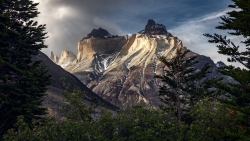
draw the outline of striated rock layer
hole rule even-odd
[[[60,65],[73,74],[84,84],[101,97],[106,100],[117,106],[125,108],[132,105],[145,105],[151,107],[157,107],[159,104],[158,87],[161,82],[153,77],[157,74],[162,74],[165,67],[158,59],[161,55],[171,59],[175,54],[177,48],[185,48],[182,44],[181,40],[167,32],[165,26],[158,24],[151,20],[150,19],[144,30],[136,34],[133,34],[129,39],[127,36],[123,37],[109,38],[83,38],[78,44],[78,53],[76,59],[66,63],[61,63]],[[200,62],[195,67],[199,69],[203,67],[205,63],[209,62],[212,66],[210,75],[216,75],[216,67],[211,59],[191,52],[187,55],[192,56],[197,55]],[[59,61],[60,63],[61,57]]]

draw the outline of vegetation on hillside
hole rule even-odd
[[[194,68],[193,65],[197,63],[197,56],[187,57],[187,54],[191,51],[184,48],[178,48],[174,57],[168,60],[167,61],[165,57],[161,57],[160,60],[167,68],[163,71],[166,72],[162,75],[156,75],[156,78],[160,78],[164,85],[159,86],[159,93],[161,101],[165,104],[161,107],[170,114],[176,115],[179,121],[188,120],[188,112],[192,106],[194,101],[199,101],[203,97],[207,96],[208,91],[203,88],[206,81],[202,80],[207,74],[210,67],[208,63],[200,70]]]
[[[163,81],[165,85],[160,86],[160,94],[164,106],[157,110],[149,109],[139,106],[124,110],[120,110],[115,113],[103,111],[99,118],[91,118],[92,108],[87,108],[83,101],[84,93],[77,88],[70,93],[67,89],[67,83],[63,95],[66,104],[62,108],[62,118],[59,122],[52,118],[45,120],[39,124],[27,122],[27,111],[20,112],[18,107],[14,105],[13,109],[17,108],[18,114],[12,117],[13,121],[9,124],[7,129],[13,127],[6,134],[2,136],[4,140],[32,140],[36,141],[43,140],[85,140],[89,141],[132,140],[151,140],[160,141],[173,140],[186,141],[221,140],[225,141],[250,140],[250,88],[249,83],[250,77],[249,34],[250,2],[247,0],[233,0],[234,5],[228,6],[237,10],[226,13],[229,15],[221,17],[222,21],[217,28],[224,30],[234,30],[228,34],[242,36],[246,39],[242,42],[246,45],[246,50],[242,52],[238,51],[239,46],[237,46],[224,36],[216,34],[212,35],[208,34],[204,35],[212,39],[208,42],[217,43],[220,54],[229,56],[229,61],[234,62],[238,62],[245,66],[244,69],[231,66],[227,66],[218,69],[222,74],[227,75],[235,79],[238,82],[230,83],[225,83],[221,78],[209,80],[203,80],[209,67],[207,64],[199,72],[191,66],[196,63],[195,57],[187,58],[188,50],[182,50],[178,49],[175,57],[170,60],[163,58],[160,59],[168,68],[163,76],[156,76]],[[24,38],[26,34],[19,34],[16,30],[12,31],[2,21],[12,21],[8,14],[1,13],[1,21],[0,27],[5,29],[1,30],[1,49],[6,53],[0,56],[0,60],[1,66],[0,73],[4,72],[3,66],[11,69],[7,74],[0,76],[0,88],[1,100],[0,106],[1,111],[9,101],[4,101],[9,94],[19,94],[20,97],[31,97],[31,100],[39,101],[40,97],[32,97],[44,92],[44,87],[33,89],[42,91],[31,91],[33,87],[26,87],[27,91],[33,93],[20,93],[19,85],[24,87],[34,80],[38,81],[36,76],[41,74],[45,75],[45,70],[37,71],[35,66],[29,61],[31,57],[23,58],[22,53],[36,55],[37,50],[33,51],[28,48],[23,51],[14,50],[20,46],[15,46],[2,39],[9,34],[17,34],[16,39]],[[24,67],[26,68],[24,72],[28,74],[29,78],[16,75],[21,73],[19,63],[24,63],[26,59],[27,63]],[[44,26],[38,26],[39,32],[33,26],[40,38],[34,39],[37,43],[45,34],[38,34],[43,32]],[[8,55],[12,52],[21,61],[17,63],[8,63],[13,60]],[[44,47],[43,43],[38,44],[24,44],[28,47]],[[14,3],[6,0],[1,4],[1,8]],[[24,27],[17,31],[25,30],[20,33],[26,33],[26,28]],[[14,99],[10,102],[19,102],[19,99]],[[22,45],[23,41],[19,41],[17,45]],[[36,101],[34,107],[40,106]],[[1,114],[1,118],[9,114]],[[13,108],[9,104],[6,108]],[[36,5],[36,3],[32,7],[33,11]],[[26,0],[20,0],[17,2],[23,2]],[[44,82],[47,82],[47,76],[45,78]],[[18,78],[23,81],[15,81]],[[14,127],[13,122],[17,120]],[[33,115],[29,118],[34,119]]]
[[[250,66],[250,25],[249,21],[250,17],[250,0],[233,0],[234,4],[228,6],[234,11],[228,12],[226,16],[221,17],[222,21],[219,26],[215,27],[218,29],[225,30],[229,30],[229,34],[232,36],[241,36],[245,40],[241,41],[245,47],[245,51],[239,51],[240,46],[235,45],[231,40],[224,36],[217,34],[212,35],[208,34],[203,34],[211,39],[208,41],[211,43],[216,43],[220,54],[228,56],[228,62],[237,62],[243,65],[246,68],[242,68],[231,66],[233,65],[223,67],[219,69],[221,73],[231,77],[238,82],[236,83],[226,83],[226,84],[222,81],[218,81],[218,79],[214,81],[213,85],[220,90],[221,99],[218,100],[224,104],[233,115],[235,115],[235,122],[237,122],[239,128],[244,131],[248,138],[250,138],[250,70],[249,72]],[[235,137],[234,133],[233,135],[229,135],[229,137]],[[238,138],[244,138],[239,135]]]

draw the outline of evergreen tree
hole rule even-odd
[[[174,113],[177,117],[180,122],[183,118],[183,110],[188,110],[192,101],[196,99],[200,99],[202,95],[203,93],[204,95],[203,83],[201,80],[205,75],[210,67],[207,63],[202,70],[199,71],[193,67],[192,66],[197,63],[199,62],[195,60],[198,56],[194,56],[189,58],[185,55],[191,51],[186,49],[181,48],[177,48],[176,54],[172,59],[168,60],[164,57],[161,57],[160,60],[162,62],[167,66],[167,69],[163,70],[165,71],[164,75],[160,76],[161,75],[156,75],[156,78],[160,78],[164,84],[164,85],[159,87],[159,94],[161,97],[161,101],[166,104],[166,108],[170,113]]]
[[[26,122],[30,123],[32,119],[36,119],[45,114],[45,109],[41,107],[41,103],[46,87],[50,83],[50,79],[40,61],[32,61],[32,56],[37,55],[42,48],[47,48],[44,44],[45,34],[45,25],[38,25],[38,22],[31,20],[39,14],[36,8],[38,4],[30,0],[0,0],[0,136],[13,126],[16,121],[18,116],[23,115]]]
[[[230,30],[229,34],[236,36],[242,36],[244,40],[242,42],[245,46],[245,51],[239,51],[239,46],[236,46],[231,40],[224,36],[217,34],[212,35],[208,34],[203,34],[207,37],[212,38],[208,41],[211,43],[216,43],[219,50],[218,52],[229,57],[228,60],[230,62],[238,62],[242,64],[245,68],[237,68],[233,66],[228,66],[218,69],[223,74],[230,76],[235,79],[239,83],[229,83],[225,84],[222,82],[214,82],[214,86],[218,88],[222,93],[224,99],[218,99],[222,102],[227,105],[231,112],[235,114],[235,119],[238,123],[238,126],[243,128],[245,130],[245,135],[249,137],[250,133],[250,70],[249,72],[250,66],[250,21],[249,23],[250,15],[250,0],[233,0],[234,4],[228,6],[233,9],[233,11],[227,12],[226,16],[221,17],[222,22],[219,23],[221,24],[215,28],[225,30]],[[240,135],[238,139],[244,139]]]

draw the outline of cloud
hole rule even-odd
[[[218,53],[218,49],[216,46],[216,44],[208,43],[209,38],[208,38],[202,35],[206,33],[212,34],[217,33],[221,35],[225,35],[229,38],[235,43],[241,46],[245,46],[239,42],[242,41],[243,37],[237,36],[228,35],[226,31],[215,29],[216,25],[217,27],[221,21],[220,17],[226,14],[227,11],[228,13],[230,9],[226,9],[219,12],[206,15],[199,18],[193,19],[189,21],[183,23],[169,30],[173,35],[178,37],[182,41],[184,46],[185,46],[189,49],[197,53],[202,55],[209,56],[215,62],[219,61],[223,61],[224,63],[229,64],[231,64],[227,62],[227,56],[222,55]],[[238,63],[235,63],[232,65],[241,66],[239,67],[243,66]],[[244,48],[240,48],[243,49],[244,51]]]
[[[207,15],[200,20],[197,21],[200,22],[211,20],[216,19],[224,15],[228,12],[232,10],[230,9],[227,9],[223,10],[224,11],[214,13]]]
[[[161,0],[153,2],[149,0],[141,1],[137,0],[133,1],[129,0],[56,0],[33,0],[36,2],[41,2],[38,8],[41,13],[37,19],[40,24],[47,24],[48,39],[46,39],[46,44],[50,46],[46,49],[41,50],[49,56],[51,50],[57,55],[60,55],[62,50],[69,50],[75,53],[77,52],[77,42],[89,33],[90,33],[92,29],[101,27],[107,30],[112,34],[119,35],[135,33],[143,29],[148,19],[152,18],[157,22],[164,24],[171,29],[169,31],[183,41],[183,45],[186,46],[195,52],[211,57],[215,62],[221,60],[226,62],[226,57],[217,53],[217,49],[214,44],[207,43],[208,38],[203,36],[204,33],[211,33],[209,34],[217,33],[225,35],[225,31],[216,30],[215,28],[220,20],[219,17],[225,14],[230,9],[225,9],[211,14],[207,14],[217,10],[222,8],[220,7],[216,10],[210,7],[214,5],[214,7],[218,6],[217,2],[200,1],[192,0],[183,0],[169,1]],[[230,0],[222,0],[222,5],[226,4]],[[235,38],[235,42],[239,42],[242,38]],[[207,11],[203,9],[207,7]]]
[[[62,50],[69,50],[75,53],[77,52],[77,42],[90,33],[92,29],[101,27],[106,29],[112,34],[121,34],[121,30],[116,24],[109,20],[106,16],[110,12],[126,4],[126,0],[107,0],[103,1],[95,0],[33,0],[40,3],[38,7],[39,12],[41,12],[37,19],[40,24],[47,24],[47,30],[49,38],[47,38],[45,43],[49,46],[45,49],[41,50],[49,56],[51,50],[52,51],[59,56]]]

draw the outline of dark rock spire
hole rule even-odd
[[[115,35],[117,36],[112,35],[106,30],[100,27],[101,28],[95,29],[94,28],[91,32],[91,33],[88,34],[86,38],[85,36],[83,39],[94,38],[114,38],[119,36]]]
[[[162,24],[159,24],[154,21],[155,20],[149,19],[147,25],[146,25],[144,30],[140,31],[139,33],[143,34],[156,35],[163,35],[167,33],[166,27]]]

